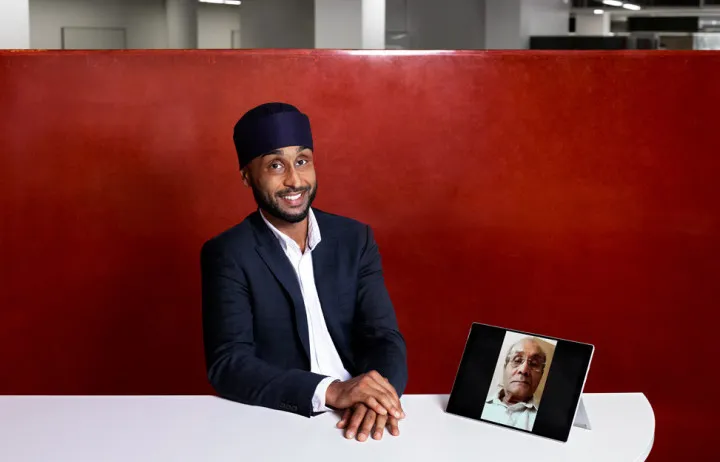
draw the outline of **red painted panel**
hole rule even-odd
[[[460,53],[381,57],[338,52],[177,52],[78,52],[0,53],[0,394],[209,393],[202,360],[198,253],[203,240],[241,220],[254,206],[250,192],[241,187],[231,137],[233,123],[248,107],[270,100],[287,100],[310,114],[315,133],[319,185],[317,207],[366,221],[376,229],[390,290],[409,349],[410,393],[448,393],[471,321],[479,321],[595,343],[597,349],[587,386],[589,392],[643,391],[655,406],[659,426],[652,460],[686,460],[703,456],[700,440],[711,431],[693,411],[712,401],[718,374],[704,359],[714,353],[714,319],[720,292],[720,204],[717,118],[711,109],[720,106],[720,54],[660,53]]]

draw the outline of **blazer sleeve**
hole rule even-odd
[[[354,324],[355,336],[358,340],[356,357],[360,358],[358,364],[361,373],[375,370],[388,379],[399,395],[403,395],[408,379],[406,342],[399,330],[393,305],[385,284],[379,250],[370,227],[365,226],[364,243],[360,258],[356,318]]]
[[[291,412],[307,417],[313,416],[312,398],[317,386],[325,376],[298,369],[284,369],[268,363],[256,357],[253,336],[253,318],[251,306],[251,292],[244,272],[229,252],[225,252],[222,245],[212,239],[203,245],[201,252],[203,337],[208,380],[221,397],[245,404],[254,405]]]

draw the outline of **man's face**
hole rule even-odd
[[[280,149],[254,159],[243,172],[243,180],[246,186],[252,187],[254,197],[259,207],[272,216],[290,223],[296,223],[305,219],[316,194],[317,186],[313,160],[313,152],[309,149],[298,146],[293,146]]]
[[[525,340],[513,346],[508,356],[508,362],[504,369],[503,379],[503,383],[505,391],[512,396],[512,401],[524,401],[532,397],[538,386],[542,377],[544,369],[545,356],[541,348],[535,341]]]

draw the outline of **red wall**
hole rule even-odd
[[[710,431],[694,413],[713,401],[718,378],[715,363],[714,320],[720,293],[720,210],[718,125],[720,54],[626,53],[463,53],[397,57],[363,56],[340,52],[59,52],[0,53],[0,394],[142,394],[211,393],[204,374],[200,318],[199,249],[204,240],[240,220],[254,208],[251,193],[240,185],[231,137],[233,123],[249,107],[270,100],[287,100],[309,113],[315,130],[320,208],[367,221],[376,229],[390,290],[409,347],[410,393],[448,393],[471,322],[478,321],[594,343],[597,349],[587,384],[587,392],[645,392],[655,408],[658,428],[653,460],[688,460],[702,455],[698,438]]]

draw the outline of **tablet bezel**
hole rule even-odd
[[[567,442],[572,428],[575,421],[580,404],[594,354],[596,348],[593,344],[571,340],[564,338],[521,330],[478,322],[473,322],[470,328],[465,344],[456,372],[452,387],[447,404],[445,408],[445,412],[454,415],[516,431],[559,442]],[[454,396],[456,397],[458,381],[460,378],[461,369],[466,359],[468,352],[468,346],[473,336],[474,331],[479,334],[480,332],[476,330],[476,326],[498,330],[503,332],[504,339],[508,332],[528,336],[533,336],[543,339],[553,340],[557,342],[563,342],[587,348],[589,347],[590,350],[581,385],[573,392],[572,407],[572,418],[566,429],[563,425],[563,437],[557,438],[541,434],[535,433],[535,427],[531,431],[484,419],[478,415],[477,417],[456,412],[450,409]],[[494,371],[497,362],[497,357],[490,360]],[[552,363],[548,375],[552,370]],[[486,396],[479,398],[485,400]]]

